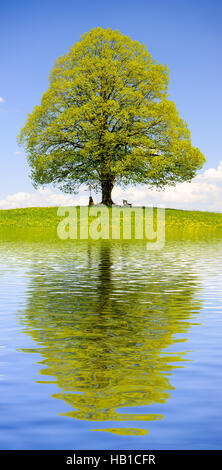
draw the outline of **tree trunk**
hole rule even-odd
[[[112,180],[108,179],[103,181],[102,181],[101,185],[102,189],[102,204],[106,205],[107,206],[111,206],[113,203],[111,196],[112,190],[114,185]]]

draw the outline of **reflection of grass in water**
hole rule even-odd
[[[52,207],[48,208],[28,208],[22,209],[0,210],[0,239],[27,239],[31,241],[47,240],[56,241],[60,241],[57,235],[57,226],[59,222],[64,217],[57,217],[57,207]],[[218,236],[222,236],[222,214],[218,213],[167,209],[165,213],[166,219],[166,239],[186,237],[201,238],[206,238],[210,235]],[[155,219],[155,210],[154,213],[154,231],[156,226]],[[134,219],[132,222],[132,231],[134,231]],[[79,214],[79,207],[76,212]],[[126,212],[128,209],[124,209]],[[78,225],[79,227],[79,218]]]
[[[98,431],[107,432],[119,435],[129,435],[140,436],[147,435],[149,431],[144,429],[130,428],[107,428],[103,429],[92,429],[92,431]]]

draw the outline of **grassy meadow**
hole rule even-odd
[[[57,207],[33,207],[17,209],[0,210],[0,239],[5,240],[54,241],[60,241],[57,235],[57,229],[58,223],[65,218],[57,216]],[[166,239],[179,239],[188,238],[205,239],[209,236],[222,237],[222,213],[169,209],[165,209],[165,229]],[[132,216],[132,238],[134,238],[135,220]],[[124,207],[123,212],[127,211],[127,217],[130,221],[131,217],[130,210]],[[77,223],[79,228],[79,219],[80,207],[77,205]],[[156,228],[156,214],[154,208],[154,216],[153,223],[154,231]],[[91,217],[89,223],[96,217]]]

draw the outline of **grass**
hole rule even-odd
[[[44,208],[28,208],[20,209],[0,210],[0,240],[15,240],[26,239],[34,241],[39,240],[50,240],[59,241],[57,234],[57,228],[58,224],[64,217],[57,217],[57,207],[48,207]],[[209,236],[222,237],[222,213],[205,212],[170,209],[166,209],[165,214],[166,226],[165,224],[166,239],[177,238],[189,238],[189,237],[201,239],[205,238]],[[124,211],[128,211],[127,216],[130,220],[130,210],[126,208]],[[79,227],[79,207],[77,207],[78,222]],[[156,218],[154,214],[154,230],[156,223]],[[131,232],[135,233],[133,227]],[[132,224],[135,224],[133,219]],[[94,220],[92,216],[91,221]]]

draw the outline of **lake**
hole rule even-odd
[[[188,239],[167,242],[163,250],[146,250],[146,242],[90,242],[84,241],[52,243],[0,242],[0,312],[1,318],[0,341],[0,449],[221,449],[222,428],[222,239],[196,241]]]

